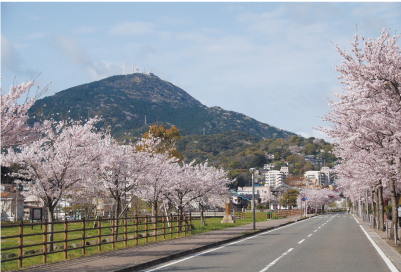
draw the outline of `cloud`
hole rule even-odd
[[[328,142],[333,142],[333,139],[328,137],[326,133],[316,130],[312,129],[312,130],[308,132],[303,131],[299,131],[295,133],[299,135],[300,135],[305,138],[313,137],[316,138],[323,139]]]
[[[25,60],[21,56],[12,43],[1,33],[1,70],[7,70],[13,73],[26,75],[30,77],[36,77],[40,72],[30,69],[24,68]]]
[[[14,47],[7,38],[2,35],[1,36],[1,57],[2,55],[1,62],[2,68],[5,69],[3,68],[9,69],[15,71],[20,69],[22,61],[23,61],[20,55],[15,49]]]
[[[108,33],[108,34],[113,35],[136,35],[152,33],[154,32],[155,24],[146,22],[138,21],[133,21],[135,22],[130,22],[118,24],[112,27]]]
[[[122,70],[122,65],[114,62],[100,61],[93,61],[87,52],[78,44],[76,39],[57,35],[53,35],[50,44],[66,58],[72,63],[78,66],[82,69],[89,74],[92,80],[97,80],[113,75],[117,74],[121,74]]]
[[[76,33],[85,34],[91,34],[97,32],[99,32],[101,29],[97,27],[87,26],[82,26],[75,30]]]

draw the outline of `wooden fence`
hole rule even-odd
[[[278,209],[273,211],[274,214],[272,215],[278,218],[282,218],[287,217],[301,215],[301,213],[300,209]]]
[[[18,228],[18,235],[5,236],[1,236],[1,239],[5,239],[18,238],[18,246],[1,248],[1,252],[18,249],[17,257],[11,257],[16,254],[12,254],[9,258],[4,258],[2,253],[1,263],[18,260],[18,268],[22,268],[22,263],[23,259],[38,256],[43,256],[43,263],[46,263],[47,255],[62,252],[64,253],[64,259],[67,259],[67,251],[81,249],[84,256],[86,248],[97,246],[99,252],[101,252],[101,246],[111,243],[113,251],[115,248],[115,243],[122,242],[126,248],[128,241],[134,240],[134,245],[138,245],[138,240],[143,238],[147,244],[150,236],[155,241],[162,235],[164,240],[168,234],[171,240],[173,235],[179,238],[181,234],[186,237],[187,233],[192,234],[192,218],[191,213],[185,214],[181,217],[176,215],[150,217],[152,216],[137,216],[129,218],[102,218],[85,220],[85,219],[70,221],[65,221],[34,223],[28,223],[20,222],[19,224],[7,225],[1,225],[3,231],[7,228]],[[48,241],[48,235],[51,233],[47,231],[48,224],[57,225],[63,225],[63,230],[50,232],[53,234],[63,234],[64,239],[56,241]],[[31,236],[43,236],[43,243],[29,244],[24,244],[24,238]],[[43,232],[28,234],[24,234],[24,227],[32,227],[36,225],[42,225]],[[68,234],[73,232],[81,232],[81,238],[68,239]],[[27,251],[23,252],[23,248],[42,246],[42,249]],[[69,225],[82,223],[82,228],[69,229]],[[58,243],[62,243],[62,246],[54,246],[54,250],[50,251],[49,245]],[[92,230],[97,230],[97,235],[88,236],[88,232]],[[107,229],[112,230],[110,234],[102,233],[102,229]],[[90,222],[97,224],[93,227],[86,226]],[[75,244],[68,243],[73,241],[79,241]],[[119,229],[123,229],[123,232],[118,232]],[[89,242],[88,239],[96,238]],[[123,235],[123,237],[118,237],[118,235]],[[132,230],[128,231],[129,227]]]

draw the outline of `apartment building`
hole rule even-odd
[[[268,172],[265,175],[265,186],[275,187],[283,183],[285,177],[283,172],[276,170],[272,170]]]
[[[305,172],[304,177],[307,178],[311,180],[315,179],[316,181],[316,185],[329,185],[330,183],[330,176],[329,167],[322,167],[321,171],[309,171]]]

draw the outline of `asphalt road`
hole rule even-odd
[[[257,271],[261,272],[268,271],[301,271],[305,272],[338,271],[361,271],[365,272],[390,271],[388,267],[361,229],[359,225],[353,217],[344,213],[325,215],[302,221],[279,228],[229,244],[202,252],[194,255],[157,266],[146,270],[147,271]]]

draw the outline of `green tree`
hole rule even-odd
[[[296,189],[289,189],[280,199],[280,204],[281,206],[285,206],[287,205],[291,207],[294,206],[296,206],[297,200],[299,193]]]

